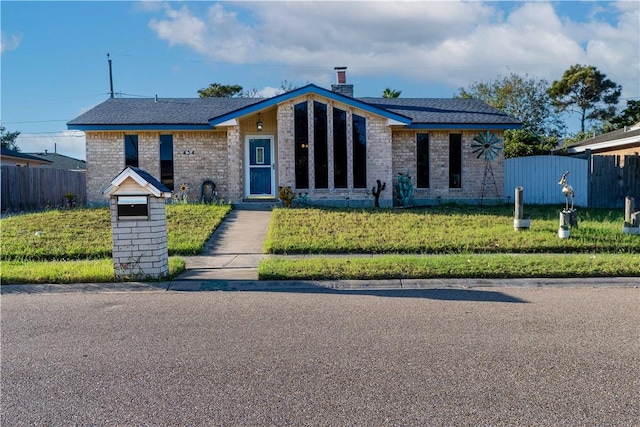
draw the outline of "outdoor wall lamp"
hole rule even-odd
[[[258,113],[258,121],[256,123],[257,130],[258,132],[262,132],[263,128],[263,123],[261,119],[261,113]]]

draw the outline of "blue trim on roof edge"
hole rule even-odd
[[[312,93],[318,95],[355,107],[371,113],[390,118],[409,125],[412,120],[408,117],[379,108],[353,98],[339,94],[312,84],[308,85],[280,95],[259,102],[217,117],[212,118],[208,121],[212,127],[224,122],[241,116],[250,114],[289,100],[294,98]]]
[[[67,128],[71,130],[90,131],[94,130],[99,131],[112,131],[121,130],[125,131],[129,130],[133,131],[146,130],[177,130],[175,131],[184,130],[211,130],[210,125],[137,125],[133,124],[125,125],[71,125],[67,124]]]
[[[416,123],[418,124],[413,124],[406,127],[407,130],[442,130],[446,129],[448,130],[455,129],[472,130],[476,129],[483,130],[515,130],[523,128],[521,124],[476,124],[470,123],[458,124],[456,123],[440,124]]]

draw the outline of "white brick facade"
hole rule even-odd
[[[121,278],[138,280],[152,278],[156,279],[167,277],[169,272],[168,263],[167,229],[166,225],[165,202],[164,198],[149,197],[149,214],[148,219],[124,220],[117,217],[117,198],[113,196],[110,200],[113,246],[113,254],[114,272],[117,278]]]

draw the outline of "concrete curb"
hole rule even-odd
[[[640,278],[613,277],[615,278],[584,278],[550,279],[533,278],[521,279],[424,279],[319,281],[267,281],[245,280],[195,280],[189,281],[181,280],[149,283],[143,282],[66,284],[1,285],[0,290],[1,295],[20,294],[51,294],[84,292],[91,293],[117,293],[140,292],[155,293],[178,292],[232,291],[261,292],[321,292],[403,290],[456,289],[489,288],[530,288],[569,287],[578,288],[585,287],[594,288],[615,287],[640,288]]]

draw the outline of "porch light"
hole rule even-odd
[[[258,113],[258,121],[256,123],[257,130],[258,132],[262,132],[263,128],[263,123],[261,119],[261,113]]]

